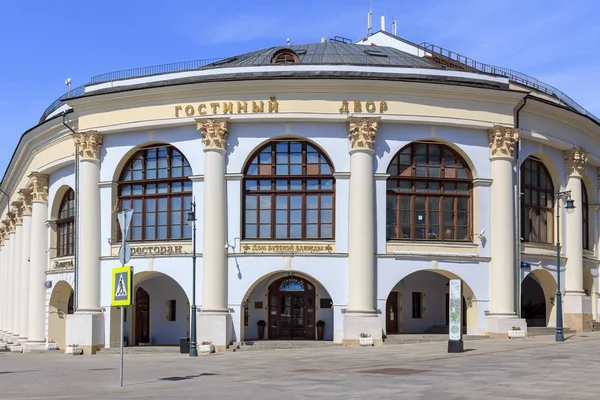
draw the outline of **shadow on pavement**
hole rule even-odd
[[[218,374],[208,373],[200,373],[202,374],[195,375],[181,376],[169,377],[159,378],[159,380],[170,381],[177,381],[188,380],[204,376],[214,376]]]

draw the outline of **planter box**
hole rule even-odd
[[[508,330],[508,337],[509,339],[516,338],[525,338],[526,334],[525,331],[519,330]]]
[[[11,345],[11,349],[10,350],[11,352],[22,353],[23,351],[23,346],[18,345],[20,346]]]
[[[201,353],[214,353],[214,346],[213,344],[209,344],[207,345],[198,345],[198,352]]]
[[[58,349],[58,344],[56,343],[47,343],[46,345],[46,349],[49,350],[58,350],[59,348]]]
[[[83,351],[81,347],[67,346],[65,352],[65,354],[72,355],[79,355],[83,354]]]
[[[373,338],[371,337],[360,337],[359,340],[359,345],[362,346],[373,346]]]

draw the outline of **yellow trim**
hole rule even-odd
[[[132,266],[122,266],[124,267],[113,268],[112,273],[112,284],[111,306],[128,306],[132,304],[131,300],[132,292]],[[128,289],[127,298],[124,300],[118,300],[115,298],[116,290],[115,283],[117,275],[125,272],[126,280],[126,286]]]

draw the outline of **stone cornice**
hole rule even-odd
[[[348,125],[348,138],[350,141],[351,150],[373,150],[379,123],[380,117],[349,117],[347,121]]]
[[[573,177],[581,177],[587,161],[588,157],[587,153],[581,148],[575,148],[564,151],[564,156],[566,171],[567,175]]]
[[[75,144],[81,158],[85,160],[87,159],[92,160],[100,160],[100,153],[103,143],[103,135],[95,131],[87,131],[89,132],[76,133],[72,134]]]
[[[227,151],[228,125],[228,118],[196,118],[197,130],[200,131],[205,150],[214,149]]]
[[[488,139],[490,151],[490,158],[513,158],[514,150],[518,137],[519,129],[497,125],[488,130]]]

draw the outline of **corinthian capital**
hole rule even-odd
[[[198,118],[196,120],[197,126],[197,130],[200,131],[205,149],[212,149],[227,150],[228,126],[228,119],[212,119]]]
[[[16,216],[14,212],[10,210],[7,214],[7,219],[2,222],[6,224],[6,228],[9,234],[14,232],[16,224],[15,225],[16,219],[15,221]]]
[[[29,176],[30,181],[29,186],[31,190],[32,201],[39,202],[48,202],[48,185],[49,187],[48,175],[43,174],[36,172],[32,172]]]
[[[371,118],[363,117],[352,117],[348,119],[348,138],[350,141],[351,151],[361,149],[373,150],[378,127],[379,119],[378,117],[369,117]]]
[[[17,200],[12,202],[11,205],[14,211],[14,221],[15,225],[22,225],[23,209],[23,205],[22,201],[19,199]]]
[[[19,198],[22,202],[22,206],[23,214],[24,216],[31,215],[32,211],[32,190],[28,188],[24,189],[19,190],[20,198]]]
[[[515,145],[518,139],[519,128],[510,128],[498,125],[488,130],[488,140],[492,158],[497,157],[513,157]]]
[[[587,153],[581,148],[575,148],[564,151],[564,155],[565,163],[568,176],[581,177],[584,168],[587,161],[588,157]]]
[[[79,155],[84,159],[100,160],[100,152],[103,142],[103,135],[95,131],[87,131],[89,132],[78,133],[72,134],[74,140],[78,150]]]

